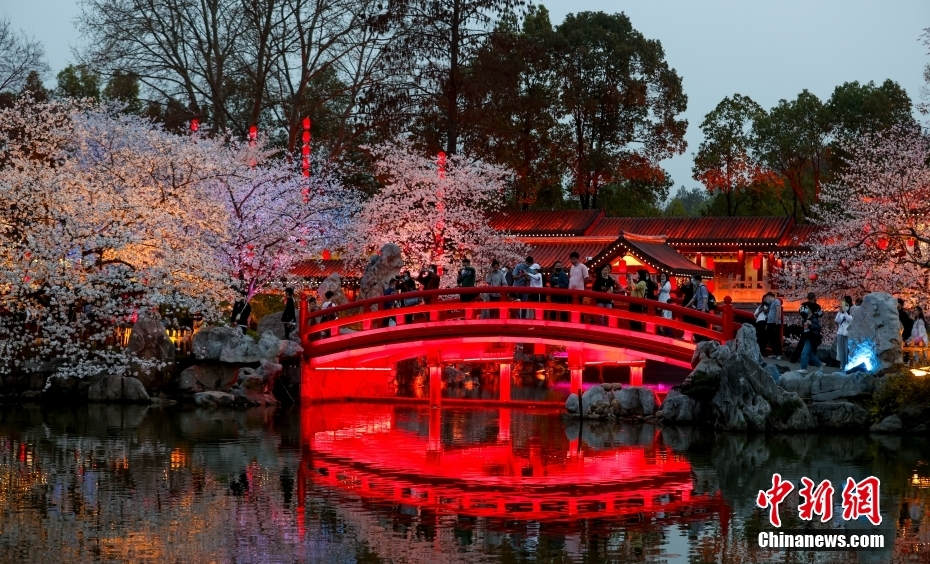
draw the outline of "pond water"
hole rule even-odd
[[[289,410],[214,411],[102,406],[61,409],[22,407],[0,410],[0,561],[299,562],[773,562],[929,562],[930,556],[930,444],[911,438],[820,435],[751,437],[638,425],[595,425],[564,421],[557,412],[474,408],[430,409],[421,405],[345,403]],[[754,507],[757,491],[769,488],[773,471],[797,484],[801,475],[842,485],[846,478],[880,477],[882,526],[869,528],[886,534],[886,549],[861,553],[767,551],[755,546],[759,530],[772,530],[763,511]],[[799,528],[794,492],[781,507],[785,528]],[[834,526],[850,525],[834,517]]]

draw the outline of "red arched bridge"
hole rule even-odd
[[[305,351],[302,387],[304,398],[373,396],[378,394],[366,381],[364,389],[353,389],[352,383],[361,372],[386,373],[379,381],[389,381],[397,361],[414,357],[427,357],[431,367],[430,381],[440,381],[442,363],[485,360],[501,362],[501,400],[510,400],[510,360],[514,344],[532,345],[538,352],[550,347],[565,353],[572,376],[573,392],[581,387],[581,374],[585,364],[630,365],[633,380],[641,382],[642,367],[647,359],[690,369],[697,338],[725,341],[733,337],[739,324],[753,319],[749,313],[735,310],[727,298],[714,312],[706,313],[676,305],[618,294],[549,288],[507,287],[475,287],[409,292],[378,297],[313,312],[301,311],[300,332]],[[439,386],[431,386],[431,399],[438,401]],[[349,372],[355,372],[356,378],[346,378]]]

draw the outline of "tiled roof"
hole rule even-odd
[[[350,276],[358,276],[346,272],[343,260],[332,260],[312,259],[299,262],[293,267],[291,271],[293,275],[303,278],[325,278],[336,272],[344,277]]]
[[[792,225],[783,236],[779,245],[785,247],[797,247],[806,245],[810,240],[819,227],[815,225],[805,224],[807,225]]]
[[[599,210],[562,210],[560,211],[542,211],[502,212],[492,217],[490,223],[493,228],[519,235],[535,235],[558,234],[581,236],[587,233],[604,214]]]
[[[697,274],[707,277],[712,276],[712,272],[695,264],[680,254],[666,243],[663,237],[626,233],[622,233],[618,239],[605,247],[601,253],[591,261],[590,266],[596,269],[608,263],[612,258],[629,253],[642,262],[657,270],[673,276],[689,276]]]
[[[610,242],[603,240],[571,241],[544,239],[529,239],[522,240],[530,249],[528,254],[545,269],[550,269],[557,260],[567,264],[569,260],[569,255],[573,252],[578,252],[582,261],[586,261],[590,257],[596,257]]]
[[[665,235],[670,243],[729,242],[736,243],[777,244],[793,221],[788,217],[711,217],[689,218],[636,218],[606,217],[601,220],[590,230],[590,234],[596,236],[619,236],[620,232],[635,233],[645,235]]]

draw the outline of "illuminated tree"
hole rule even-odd
[[[351,225],[351,218],[358,209],[359,201],[356,194],[342,185],[330,171],[318,170],[309,179],[302,176],[294,164],[283,158],[270,157],[260,148],[239,146],[230,148],[228,162],[237,163],[228,174],[216,179],[217,201],[222,203],[228,213],[230,229],[229,238],[221,248],[221,256],[229,271],[251,298],[254,294],[286,278],[294,262],[311,255],[319,255],[324,248],[340,245]],[[249,166],[257,157],[256,166]]]
[[[812,253],[801,262],[789,262],[781,274],[782,284],[799,296],[809,288],[832,296],[844,292],[881,291],[927,295],[930,269],[930,167],[926,161],[930,152],[930,140],[915,127],[895,126],[883,132],[866,135],[857,144],[844,148],[848,156],[845,166],[834,182],[824,185],[820,203],[811,210],[820,228],[811,241]]]
[[[498,258],[503,264],[514,263],[524,251],[518,242],[489,226],[488,216],[502,207],[507,172],[499,167],[457,155],[448,157],[442,176],[436,161],[418,154],[408,142],[376,146],[373,151],[378,158],[375,168],[384,185],[378,193],[365,202],[356,220],[356,231],[353,254],[364,259],[378,251],[384,244],[393,243],[401,247],[407,265],[413,268],[437,263],[444,271],[443,282],[448,285],[454,281],[459,259],[469,257],[478,269],[487,268],[493,258]]]
[[[114,327],[140,312],[156,309],[197,311],[209,316],[227,288],[226,273],[215,251],[226,238],[226,212],[209,200],[211,182],[225,171],[221,148],[206,139],[194,144],[189,138],[170,135],[137,117],[115,114],[96,107],[79,107],[72,102],[35,103],[27,100],[0,111],[0,265],[0,371],[21,372],[42,363],[56,363],[58,373],[83,376],[107,371],[120,374],[129,368],[130,354],[113,342]]]

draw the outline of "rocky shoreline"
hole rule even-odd
[[[906,393],[915,386],[930,387],[907,372],[902,363],[895,299],[887,294],[869,294],[863,305],[863,314],[851,331],[851,339],[868,343],[876,361],[875,373],[812,372],[790,371],[782,374],[778,367],[762,358],[757,344],[755,330],[750,324],[742,326],[733,340],[725,344],[709,341],[698,343],[692,363],[694,368],[684,382],[669,392],[660,407],[652,390],[609,384],[594,386],[583,393],[579,411],[579,398],[573,394],[566,402],[567,416],[601,420],[649,420],[664,426],[702,426],[721,431],[757,433],[802,432],[865,432],[927,435],[930,430],[930,396]]]

